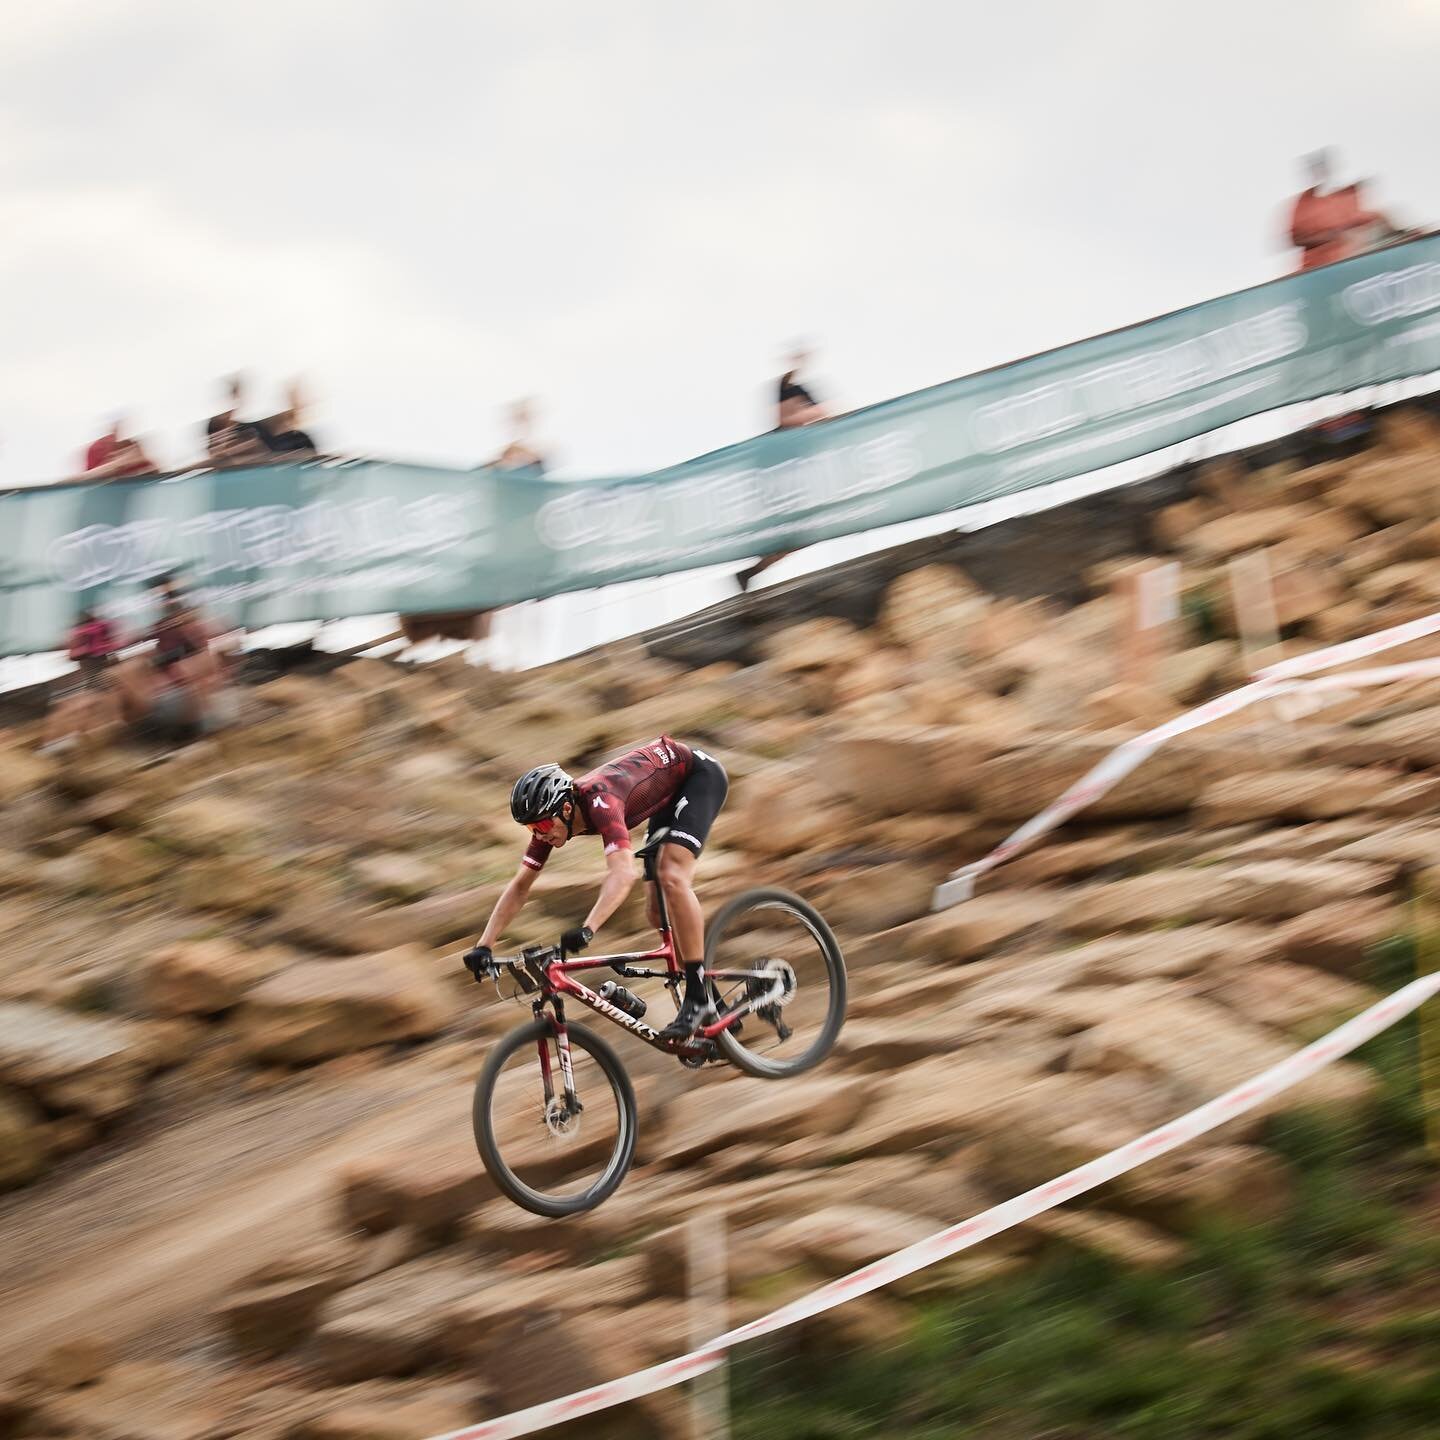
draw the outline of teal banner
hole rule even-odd
[[[20,490],[0,496],[0,654],[56,649],[80,607],[97,607],[124,625],[147,616],[146,580],[180,568],[213,614],[252,629],[274,623],[375,613],[479,609],[776,551],[974,504],[1123,462],[1287,404],[1440,370],[1440,235],[1274,282],[846,415],[812,428],[768,434],[660,472],[618,479],[561,481],[367,461],[310,463]]]

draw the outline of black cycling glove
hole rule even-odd
[[[582,925],[566,931],[561,937],[560,944],[563,952],[570,954],[577,954],[584,950],[593,938],[593,930],[588,926]]]
[[[496,973],[496,968],[491,947],[477,944],[463,955],[463,963],[477,982],[482,982]]]

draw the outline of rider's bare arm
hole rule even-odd
[[[597,931],[625,900],[635,880],[634,860],[631,851],[616,849],[606,857],[607,870],[601,891],[585,922],[592,931]]]
[[[538,871],[528,865],[522,864],[500,895],[477,943],[484,946],[494,946],[511,922],[524,906]]]

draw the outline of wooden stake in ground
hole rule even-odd
[[[1148,685],[1158,660],[1174,650],[1175,624],[1179,617],[1180,566],[1178,561],[1160,562],[1146,561],[1128,567],[1115,578],[1115,590],[1122,607],[1119,678],[1125,684]]]
[[[1269,561],[1265,549],[1258,549],[1235,556],[1229,561],[1228,568],[1237,628],[1247,671],[1251,675],[1280,659],[1278,626]]]
[[[692,1348],[698,1348],[728,1328],[727,1268],[724,1213],[702,1211],[692,1215],[687,1222],[690,1332]],[[697,1378],[691,1383],[691,1440],[729,1440],[728,1360]]]
[[[1252,675],[1283,658],[1269,557],[1266,550],[1258,549],[1233,557],[1229,562],[1228,568],[1237,628],[1247,672]],[[1297,695],[1276,696],[1263,707],[1285,724],[1291,724],[1315,708],[1315,704]]]

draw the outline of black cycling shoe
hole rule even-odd
[[[674,1020],[659,1032],[659,1038],[668,1041],[682,1041],[690,1039],[705,1025],[711,1023],[719,1017],[714,1005],[708,997],[696,997],[686,996]]]

